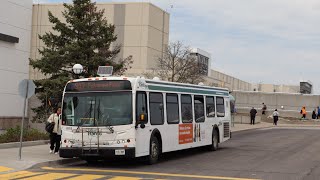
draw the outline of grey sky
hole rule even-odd
[[[170,41],[180,40],[186,45],[200,48],[211,53],[213,60],[213,68],[241,79],[253,83],[287,84],[298,85],[300,80],[309,80],[313,83],[315,92],[320,93],[320,83],[319,79],[320,61],[320,1],[316,0],[261,0],[257,1],[253,0],[200,0],[196,1],[192,0],[141,0],[137,2],[150,2],[166,10],[170,13]],[[67,2],[62,0],[44,0],[52,2]],[[100,0],[104,2],[111,2],[107,0]]]

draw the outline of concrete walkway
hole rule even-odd
[[[274,124],[265,122],[261,122],[254,125],[246,124],[234,124],[234,126],[231,126],[231,131],[233,132],[252,129],[264,128],[273,127],[273,125]]]
[[[0,149],[0,168],[1,170],[1,166],[8,167],[6,168],[11,168],[11,171],[17,171],[26,169],[36,164],[44,162],[55,161],[61,159],[58,154],[49,154],[49,145],[36,145],[38,146],[34,146],[24,147],[22,149],[22,157],[20,161],[19,158],[19,148]]]
[[[39,163],[62,160],[59,155],[53,154],[49,154],[49,145],[48,144],[44,145],[40,145],[24,147],[22,149],[22,158],[20,161],[18,156],[19,148],[8,148],[0,149],[0,173],[7,173],[9,171],[18,171],[26,169],[30,167]],[[274,127],[273,123],[262,122],[254,125],[246,124],[233,124],[235,125],[230,127],[232,132],[254,129]],[[280,124],[276,127],[320,127],[320,126],[313,125],[291,124]],[[62,161],[68,161],[66,158]],[[10,168],[9,170],[5,168]],[[2,168],[2,172],[1,171]]]

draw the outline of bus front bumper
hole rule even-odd
[[[72,147],[68,148],[61,147],[59,150],[59,153],[60,157],[64,158],[83,157],[88,157],[107,158],[115,158],[113,157],[120,158],[131,158],[135,157],[135,149],[134,147],[118,148],[120,147],[114,148],[110,147],[106,148],[104,147],[87,149],[87,148],[76,147]]]

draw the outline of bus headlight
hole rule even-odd
[[[65,138],[64,143],[69,144],[75,144],[75,140],[71,139],[66,139]]]

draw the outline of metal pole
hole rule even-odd
[[[26,103],[28,92],[29,81],[27,81],[26,90],[24,101],[24,105],[22,119],[21,125],[20,140],[19,156],[19,160],[21,160],[21,151],[22,147],[23,131],[25,117]]]
[[[45,111],[45,118],[47,121],[48,117],[48,105],[47,92],[45,92],[46,98]]]

